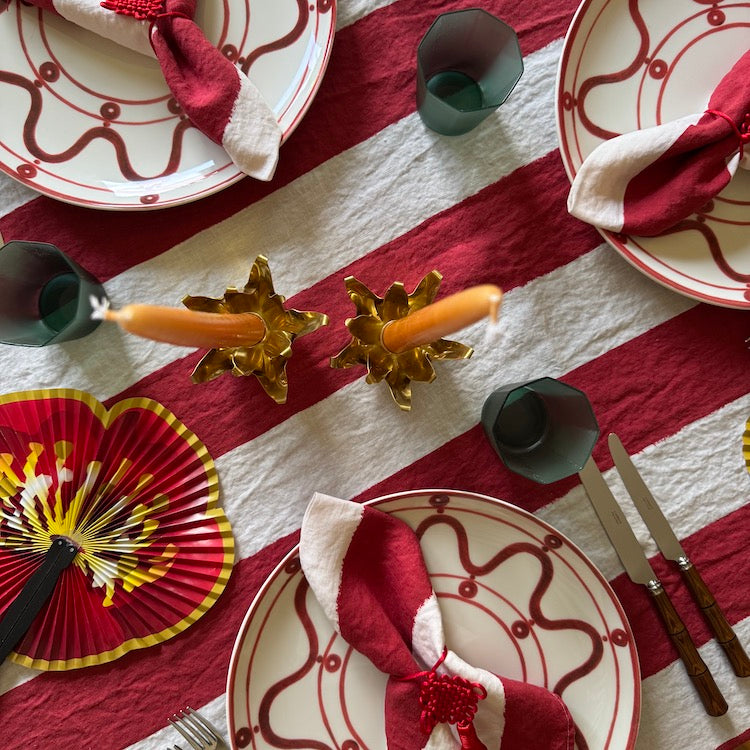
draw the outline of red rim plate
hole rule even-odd
[[[434,588],[440,601],[449,646],[470,662],[509,677],[542,685],[562,695],[591,749],[623,750],[634,747],[640,715],[640,673],[633,635],[619,601],[602,575],[574,544],[542,520],[507,503],[481,495],[450,490],[427,490],[396,493],[368,503],[401,518],[417,531]],[[347,750],[374,750],[385,746],[382,708],[386,677],[334,633],[306,584],[296,547],[284,558],[262,586],[248,610],[233,649],[227,683],[227,711],[232,749],[286,747],[338,747]]]

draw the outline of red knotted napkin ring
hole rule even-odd
[[[743,157],[744,145],[750,141],[750,113],[746,113],[739,127],[730,116],[720,110],[708,109],[706,113],[722,118],[732,127],[739,140],[739,155],[741,160]]]
[[[158,15],[163,13],[165,0],[104,0],[99,4],[104,8],[123,15],[129,15],[138,20],[154,20]]]
[[[479,683],[473,682],[457,675],[437,674],[437,669],[447,656],[447,646],[441,656],[431,670],[400,678],[404,680],[415,680],[424,677],[420,687],[419,702],[422,709],[420,717],[420,729],[425,735],[429,735],[438,723],[455,723],[463,750],[487,750],[476,734],[473,724],[473,720],[477,710],[479,701],[487,697],[487,690]]]
[[[165,6],[166,0],[102,0],[99,5],[105,9],[113,11],[118,14],[131,16],[139,21],[150,21],[152,25],[159,19],[174,17],[192,20],[189,16],[182,12],[178,11],[166,11]]]

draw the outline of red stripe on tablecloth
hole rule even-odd
[[[411,292],[423,276],[435,267],[444,275],[439,298],[477,283],[496,283],[508,291],[569,262],[601,242],[600,236],[589,226],[570,217],[565,209],[568,184],[557,150],[502,179],[447,210],[433,216],[415,228],[288,300],[287,307],[324,312],[330,316],[330,325],[294,342],[294,353],[288,365],[289,395],[286,405],[275,406],[253,377],[240,379],[225,375],[213,382],[195,387],[188,378],[201,353],[195,353],[171,363],[111,399],[110,403],[132,395],[151,397],[169,408],[200,437],[215,457],[261,434],[359,378],[366,389],[364,367],[332,371],[329,360],[351,340],[343,322],[354,314],[354,307],[345,292],[344,277],[353,275],[381,296],[393,281],[401,280]],[[524,207],[540,201],[539,211],[545,212],[545,222],[529,222],[527,211],[517,212],[507,200],[510,194]],[[306,389],[295,387],[303,370],[313,374]],[[242,413],[227,412],[224,403],[243,403]]]
[[[61,675],[45,674],[3,696],[10,735],[24,736],[28,730],[23,718],[29,706],[45,703],[45,710],[66,718],[35,739],[40,746],[54,739],[71,741],[92,735],[104,747],[130,743],[164,725],[164,709],[180,698],[160,677],[169,673],[193,686],[195,703],[206,702],[223,691],[229,646],[239,629],[243,611],[276,561],[297,540],[295,533],[236,564],[228,590],[201,623],[172,641],[104,666]],[[743,394],[735,392],[743,380],[745,352],[741,347],[745,318],[740,312],[700,305],[563,377],[587,392],[595,403],[603,431],[616,429],[632,452],[670,435],[685,424],[699,418]],[[732,623],[749,616],[747,571],[737,571],[734,562],[747,545],[736,533],[749,510],[745,508],[720,519],[684,542]],[[539,493],[546,489],[528,483],[519,493],[495,492],[497,477],[512,477],[495,460],[487,466],[482,452],[484,441],[477,427],[412,466],[415,473],[431,463],[433,469],[421,486],[454,486],[496,495],[539,507]],[[651,647],[658,625],[646,593],[619,577],[613,584],[624,602],[640,648],[644,675],[654,674],[674,659],[670,644]],[[709,637],[699,614],[685,598],[685,592],[677,589],[674,600],[699,645]],[[101,718],[101,726],[80,725],[75,721],[76,711],[96,705],[100,695],[114,684],[118,685],[101,710],[94,708],[93,715]],[[145,703],[137,719],[128,717],[135,686],[143,695],[159,695],[158,705],[151,712]],[[686,402],[680,399],[682,378],[706,383],[705,392]],[[364,494],[368,495],[413,486],[404,472],[402,481],[388,480]],[[466,468],[462,474],[446,474],[452,465],[463,462]],[[474,441],[473,451],[463,454],[467,434]],[[671,594],[676,585],[668,572],[663,577]],[[664,341],[674,355],[665,359],[662,355]],[[637,410],[627,394],[636,391]],[[566,492],[565,482],[558,484],[556,494]],[[602,371],[618,375],[605,381]],[[663,564],[656,560],[655,567],[661,573]],[[110,712],[119,718],[110,724]],[[658,372],[659,378],[643,376]]]
[[[730,623],[735,623],[750,615],[750,600],[746,594],[750,589],[750,568],[737,562],[746,556],[747,530],[750,519],[750,506],[746,505],[684,540],[683,547],[714,596]],[[634,583],[623,573],[610,583],[622,604],[632,626],[644,678],[649,677],[678,659],[678,654],[671,641],[645,587]],[[699,607],[692,598],[675,565],[658,556],[651,560],[652,565],[696,645],[700,646],[713,638]],[[724,658],[720,645],[716,643],[712,646]],[[750,644],[744,643],[745,649],[750,650]]]
[[[111,664],[63,673],[45,673],[2,696],[5,737],[21,737],[27,747],[66,745],[87,748],[122,748],[166,726],[166,716],[188,696],[192,705],[203,705],[224,692],[231,649],[250,601],[283,554],[298,541],[298,533],[284,537],[252,557],[238,561],[224,594],[198,624],[166,643],[130,654]],[[732,624],[750,616],[750,604],[745,593],[750,585],[750,571],[736,567],[736,559],[745,553],[746,539],[736,531],[746,528],[748,507],[718,520],[683,542]],[[668,666],[675,658],[669,639],[661,630],[646,591],[619,577],[612,584],[625,607],[639,647],[643,674],[645,678]],[[700,614],[668,574],[664,576],[666,586],[698,647],[708,639]],[[42,705],[48,720],[39,725],[29,722],[28,717]],[[144,696],[136,708],[133,704],[133,695]],[[663,567],[659,560],[651,560],[659,573]]]
[[[418,4],[403,0],[369,14],[337,34],[325,78],[313,104],[293,136],[283,147],[276,175],[270,184],[247,179],[215,195],[187,205],[158,211],[136,212],[104,212],[67,204],[44,197],[30,201],[0,220],[0,230],[6,239],[32,239],[56,244],[101,280],[107,280],[133,266],[155,256],[250,205],[336,155],[365,140],[415,110],[415,65],[416,45],[434,17],[445,8],[443,0],[430,0]],[[524,55],[528,55],[563,35],[577,4],[577,0],[560,0],[552,11],[543,0],[518,3],[513,0],[492,0],[482,6],[510,22],[518,31]],[[451,8],[474,6],[474,0],[459,0]]]
[[[745,312],[700,304],[566,374],[560,379],[585,392],[593,406],[602,434],[617,432],[631,454],[675,433],[686,425],[711,413],[725,404],[746,395],[749,354],[743,344],[747,331],[747,316]],[[430,487],[459,487],[508,500],[532,512],[560,497],[578,482],[577,476],[549,485],[539,485],[507,470],[486,439],[480,424],[405,468],[370,488],[357,499],[363,500],[397,491]],[[593,455],[603,470],[613,465],[604,440],[599,440]],[[498,372],[496,382],[487,384],[487,394],[503,384],[503,374]],[[550,373],[536,372],[529,377],[541,377]],[[686,401],[684,393],[694,394]]]

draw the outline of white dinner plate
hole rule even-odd
[[[502,675],[547,687],[559,693],[568,706],[590,750],[621,750],[634,747],[640,712],[640,672],[632,633],[619,601],[601,574],[578,548],[549,525],[512,505],[484,496],[457,491],[429,490],[399,493],[372,501],[372,505],[403,520],[417,531],[433,586],[441,604],[448,646],[471,663]],[[263,585],[247,612],[233,649],[227,684],[227,711],[232,749],[302,747],[320,750],[381,750],[386,746],[383,715],[386,676],[335,634],[303,577],[297,547],[288,554]]]
[[[664,123],[684,115],[704,111],[714,88],[750,45],[750,2],[707,2],[699,0],[583,0],[566,35],[557,81],[557,124],[562,158],[571,181],[587,155],[602,141],[619,134]],[[688,228],[651,238],[627,236],[602,230],[602,235],[623,257],[654,280],[689,297],[727,307],[750,309],[750,171],[740,169],[728,187],[690,220]]]
[[[156,60],[121,47],[48,12],[14,1],[0,5],[0,169],[37,191],[73,204],[106,209],[151,209],[180,204],[215,193],[245,177],[229,159],[223,149],[194,128],[184,129]],[[301,3],[296,0],[213,0],[199,3],[196,20],[208,38],[232,60],[251,63],[247,73],[277,117],[286,140],[311,104],[324,75],[335,32],[336,0]]]

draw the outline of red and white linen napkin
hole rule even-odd
[[[276,118],[256,87],[239,68],[210,43],[194,21],[197,0],[30,0],[31,4],[56,13],[69,21],[133,50],[157,58],[167,83],[177,102],[193,124],[213,141],[221,145],[239,170],[257,179],[270,180],[275,172],[282,133]]]
[[[389,675],[385,699],[385,724],[388,750],[532,750],[572,750],[576,727],[561,698],[543,688],[504,678],[469,664],[446,648],[439,605],[428,576],[417,537],[411,528],[400,519],[370,507],[316,493],[307,509],[301,530],[300,559],[307,580],[334,628],[351,646],[369,658],[378,669]]]
[[[658,235],[705,206],[729,183],[739,166],[750,169],[750,50],[739,59],[713,92],[706,110],[657,126],[617,136],[599,145],[584,161],[574,179],[568,198],[568,210],[574,216],[603,229],[635,235],[650,236]]]

